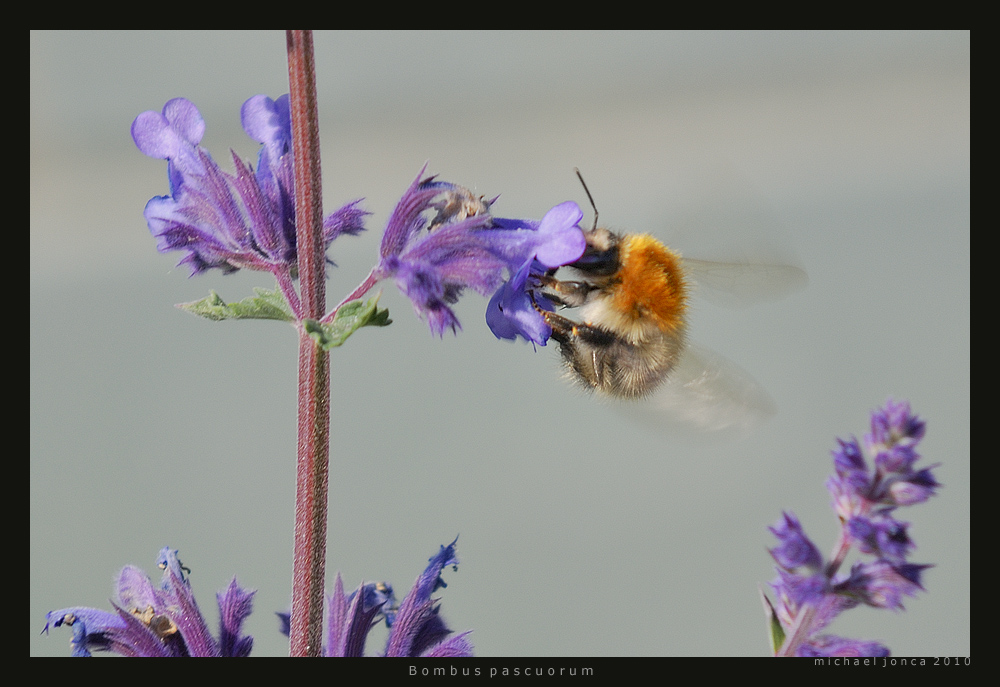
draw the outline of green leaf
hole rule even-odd
[[[764,607],[772,655],[775,655],[782,646],[785,639],[785,633],[770,601],[760,588],[760,594]]]
[[[349,336],[362,327],[369,326],[375,326],[382,327],[391,324],[388,310],[376,307],[380,294],[365,301],[357,300],[346,303],[340,307],[332,323],[324,324],[314,320],[307,319],[302,322],[306,332],[326,351],[343,344]]]
[[[285,321],[295,321],[282,293],[277,289],[271,290],[254,287],[256,295],[228,305],[213,289],[208,297],[194,302],[178,304],[177,307],[197,315],[216,321],[234,319],[263,319]]]

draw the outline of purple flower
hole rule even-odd
[[[852,490],[864,490],[868,485],[868,470],[861,447],[855,438],[850,441],[838,440],[839,448],[832,452],[834,460],[835,473],[839,478],[846,480]]]
[[[775,654],[806,656],[887,656],[889,650],[880,644],[819,634],[839,613],[863,603],[872,607],[902,610],[901,599],[923,590],[920,577],[928,566],[906,562],[914,545],[907,532],[908,524],[892,518],[895,508],[927,500],[939,486],[932,474],[933,466],[914,471],[913,464],[920,458],[915,449],[924,433],[925,423],[910,413],[909,403],[888,401],[885,408],[872,412],[872,433],[865,437],[865,452],[857,441],[838,440],[839,446],[833,453],[835,474],[826,483],[833,498],[832,506],[842,525],[840,539],[829,562],[824,562],[817,549],[807,537],[795,516],[787,512],[771,530],[780,544],[770,551],[776,562],[778,576],[771,584],[778,600],[775,605],[767,601]],[[851,547],[874,559],[855,563],[848,574],[837,574]]]
[[[502,285],[491,298],[487,309],[486,318],[488,326],[497,338],[513,340],[520,336],[526,340],[544,346],[551,334],[551,328],[535,308],[536,303],[548,310],[552,309],[547,299],[540,295],[534,302],[526,287],[530,272],[541,272],[535,259],[527,260],[510,281]]]
[[[899,522],[889,517],[880,515],[872,518],[860,517],[852,517],[843,524],[851,543],[863,553],[874,555],[882,559],[897,561],[904,561],[913,544],[909,538],[906,531],[908,524]]]
[[[822,563],[822,556],[819,551],[804,533],[798,520],[793,514],[784,513],[781,521],[769,529],[779,541],[780,546],[769,550],[781,568],[791,570],[804,567],[812,571],[818,570]]]
[[[865,436],[867,450],[876,456],[876,461],[883,460],[889,467],[889,471],[905,471],[919,457],[912,449],[924,435],[926,423],[910,413],[909,402],[895,402],[890,399],[887,403],[885,409],[880,409],[871,415],[871,433]]]
[[[912,564],[891,564],[883,559],[868,563],[856,563],[852,568],[849,577],[837,585],[837,592],[846,595],[856,595],[860,601],[872,607],[896,610],[904,610],[901,600],[903,596],[916,596],[917,592],[924,589],[920,582],[923,570],[933,566]]]
[[[527,341],[544,346],[551,334],[551,328],[538,311],[538,307],[550,311],[554,308],[545,295],[533,292],[537,284],[535,280],[547,270],[571,263],[579,259],[586,247],[586,241],[578,225],[583,213],[575,202],[567,201],[551,209],[538,224],[537,233],[540,239],[533,247],[536,251],[525,260],[511,280],[499,288],[490,301],[486,316],[488,326],[498,339],[515,340],[519,336]]]
[[[397,608],[392,587],[384,583],[370,583],[362,585],[350,595],[345,595],[341,578],[337,575],[333,594],[327,596],[326,619],[327,635],[323,652],[324,656],[345,657],[363,657],[368,633],[380,619],[384,619],[389,631],[384,657],[471,657],[473,648],[468,639],[469,632],[454,635],[441,618],[436,599],[430,597],[433,592],[447,586],[440,574],[447,565],[457,570],[458,560],[454,552],[457,539],[447,546],[442,546],[438,554],[429,559],[429,564]],[[289,614],[279,613],[282,633],[288,635]]]
[[[839,448],[833,452],[835,472],[826,485],[833,496],[837,513],[845,521],[855,517],[882,517],[896,507],[918,503],[928,499],[940,485],[931,472],[937,464],[916,471],[913,466],[919,458],[916,448],[924,434],[926,424],[911,412],[908,402],[896,403],[890,399],[885,408],[873,412],[871,420],[872,432],[865,437],[865,450],[872,459],[875,468],[870,472],[861,447],[856,438],[849,441],[838,440]]]
[[[235,576],[228,588],[217,594],[220,617],[219,639],[212,636],[195,600],[175,551],[166,546],[158,555],[157,564],[164,572],[158,587],[138,567],[127,566],[120,572],[117,588],[118,603],[112,603],[115,613],[81,607],[61,609],[47,613],[43,632],[47,634],[50,627],[68,626],[73,629],[71,647],[73,656],[90,656],[92,651],[109,651],[126,656],[170,657],[187,656],[217,656],[240,657],[249,656],[254,639],[242,632],[243,623],[252,611],[252,599],[255,592],[238,587]]]
[[[142,112],[132,123],[132,137],[139,150],[150,157],[167,160],[170,195],[153,197],[143,211],[160,253],[176,250],[187,252],[179,264],[187,264],[193,275],[216,267],[227,274],[242,268],[272,272],[279,277],[296,274],[294,173],[288,95],[274,100],[260,94],[244,102],[240,116],[246,134],[262,144],[256,172],[233,153],[235,175],[224,173],[200,144],[206,125],[195,105],[182,97],[168,101],[161,112]],[[324,238],[326,247],[340,234],[356,234],[363,231],[364,212],[355,201],[330,214],[324,222]]]
[[[461,326],[452,308],[467,287],[484,296],[493,294],[537,256],[544,264],[570,262],[582,255],[585,245],[583,233],[576,224],[582,215],[575,203],[565,203],[550,211],[541,222],[495,218],[490,213],[492,202],[473,195],[468,189],[431,177],[423,178],[425,167],[405,192],[388,221],[380,249],[380,260],[368,280],[372,282],[393,277],[401,292],[410,299],[418,316],[427,320],[432,332],[441,337],[446,329],[456,332]]]

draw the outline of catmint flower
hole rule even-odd
[[[546,270],[572,263],[581,257],[586,247],[586,240],[578,226],[583,214],[578,205],[570,200],[551,209],[537,225],[538,236],[552,239],[539,242],[533,255],[529,256],[511,279],[496,292],[488,305],[486,318],[489,327],[497,338],[515,340],[519,336],[527,341],[544,346],[551,334],[551,328],[537,309],[554,310],[551,302],[543,295],[534,291],[538,279]]]
[[[848,441],[838,440],[839,447],[833,451],[835,472],[826,485],[834,497],[835,509],[843,521],[858,517],[879,520],[886,518],[895,507],[922,502],[931,496],[939,486],[931,472],[938,464],[915,470],[913,465],[919,458],[916,447],[924,434],[926,424],[910,412],[909,403],[895,402],[890,399],[885,408],[874,412],[871,419],[871,432],[865,438],[864,451],[855,437]],[[882,530],[896,530],[891,536],[899,542],[905,534],[903,524],[882,524]],[[873,459],[874,469],[870,471],[864,456],[866,452]]]
[[[918,591],[924,589],[919,581],[923,571],[932,566],[913,564],[893,564],[885,560],[877,560],[870,563],[855,563],[847,579],[839,583],[836,588],[837,592],[847,595],[854,595],[862,602],[873,607],[894,610],[904,610],[902,600],[903,596],[915,596]]]
[[[497,218],[490,214],[492,201],[475,197],[468,189],[431,177],[423,178],[425,166],[401,198],[389,220],[381,244],[379,262],[369,277],[369,283],[392,277],[401,292],[410,299],[418,316],[426,319],[433,334],[440,336],[449,328],[455,333],[461,326],[452,308],[466,287],[486,297],[497,292],[507,279],[515,277],[525,264],[536,258],[549,267],[578,259],[586,246],[582,231],[577,224],[582,214],[574,203],[565,203],[550,212],[552,219],[539,221]]]
[[[847,521],[844,528],[853,545],[863,553],[875,555],[881,558],[903,562],[913,545],[906,532],[907,523],[902,523],[883,515],[871,518],[859,517],[852,518]]]
[[[793,514],[784,513],[783,518],[776,526],[769,528],[772,533],[780,541],[780,546],[769,551],[783,569],[791,570],[803,568],[813,571],[818,571],[822,563],[822,556],[820,552],[804,533],[798,520]]]
[[[540,305],[551,311],[549,301],[540,295],[534,302],[527,288],[530,273],[537,274],[543,270],[535,260],[527,260],[511,280],[499,288],[491,299],[487,307],[486,320],[489,327],[498,339],[516,340],[518,336],[543,346],[551,335],[551,328],[535,308],[535,303],[541,301]]]
[[[114,612],[82,607],[67,608],[47,613],[43,633],[47,634],[50,627],[72,627],[71,647],[73,656],[91,656],[91,651],[108,651],[127,656],[161,657],[202,656],[244,657],[249,655],[253,644],[253,637],[242,633],[242,625],[251,612],[254,592],[237,586],[235,576],[227,588],[217,594],[220,618],[219,638],[212,636],[196,602],[176,551],[166,547],[160,551],[156,564],[164,571],[159,586],[154,585],[147,575],[135,566],[126,566],[119,575],[117,589],[118,603],[112,603]]]
[[[794,515],[787,513],[770,529],[780,544],[770,551],[779,576],[771,583],[777,598],[776,604],[765,603],[772,627],[773,649],[782,655],[815,656],[888,656],[890,650],[878,643],[818,634],[840,613],[859,604],[903,611],[902,599],[923,590],[921,575],[929,566],[906,561],[915,546],[908,533],[908,524],[893,518],[894,509],[927,500],[939,486],[931,472],[937,465],[915,470],[914,465],[920,457],[915,449],[924,435],[925,423],[910,412],[909,403],[889,400],[884,408],[871,413],[871,433],[865,436],[864,449],[857,440],[838,440],[838,448],[833,451],[834,473],[827,482],[834,510],[841,523],[841,535],[830,561],[824,561]],[[872,559],[859,561],[846,574],[838,572],[851,548]]]
[[[370,583],[361,585],[355,592],[345,595],[340,574],[336,578],[333,594],[327,596],[325,625],[327,634],[323,649],[323,656],[346,657],[363,657],[368,633],[380,620],[384,620],[389,630],[384,657],[463,657],[472,656],[473,647],[468,639],[469,632],[454,635],[441,618],[436,600],[430,596],[436,590],[447,586],[441,576],[442,570],[449,565],[457,570],[458,561],[454,551],[457,539],[447,546],[441,546],[439,553],[428,560],[429,564],[398,607],[392,587],[384,583]],[[279,613],[282,634],[289,634],[289,614]]]
[[[262,144],[256,172],[232,152],[235,174],[224,173],[200,144],[206,126],[196,106],[182,97],[168,101],[161,112],[143,111],[132,123],[132,137],[139,150],[150,157],[167,160],[170,195],[151,198],[143,212],[160,252],[183,251],[187,254],[179,263],[189,266],[192,275],[216,268],[228,274],[242,268],[274,272],[277,277],[296,276],[296,252],[294,172],[288,95],[274,99],[258,94],[245,102],[240,113],[243,128],[250,137]],[[340,234],[356,234],[364,230],[363,219],[366,214],[354,200],[325,218],[322,234],[327,247]]]

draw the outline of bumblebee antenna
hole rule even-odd
[[[594,212],[594,219],[592,231],[596,231],[598,218],[598,214],[599,214],[591,194],[578,168],[574,168],[574,171],[578,177],[587,195]]]

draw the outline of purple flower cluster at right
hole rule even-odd
[[[908,534],[908,524],[895,519],[895,509],[927,501],[940,486],[931,472],[937,465],[916,469],[917,447],[925,432],[925,423],[910,411],[909,403],[889,400],[885,407],[871,413],[871,432],[865,436],[863,444],[856,439],[838,440],[839,447],[832,452],[835,472],[827,482],[834,510],[842,525],[839,540],[830,560],[826,562],[793,513],[786,513],[770,530],[779,542],[770,552],[776,562],[777,578],[771,583],[776,595],[776,604],[766,603],[777,640],[773,649],[778,656],[889,656],[889,648],[876,642],[819,634],[840,612],[864,604],[882,609],[903,610],[902,599],[923,589],[920,576],[930,566],[906,561],[914,546]],[[847,554],[853,548],[868,558],[852,565],[849,572],[837,574]]]

